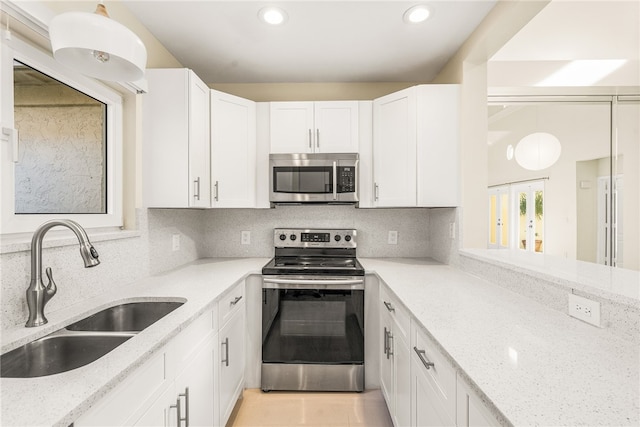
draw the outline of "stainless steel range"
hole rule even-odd
[[[263,280],[262,331],[262,390],[364,391],[364,269],[356,258],[357,232],[352,229],[274,229],[275,256],[262,270]]]

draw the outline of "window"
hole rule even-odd
[[[75,73],[58,64],[50,55],[31,46],[16,37],[2,41],[2,99],[0,109],[0,121],[2,125],[0,157],[2,196],[0,230],[2,234],[33,231],[41,222],[56,218],[67,218],[75,220],[85,227],[116,227],[122,224],[122,99],[118,94],[97,81]]]

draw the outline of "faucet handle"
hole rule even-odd
[[[57,287],[53,279],[52,270],[50,267],[47,267],[45,271],[47,277],[49,281],[49,282],[46,287],[45,292],[45,303],[54,296],[57,291]]]

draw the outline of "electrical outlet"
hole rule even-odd
[[[241,234],[241,244],[244,245],[248,245],[250,244],[251,236],[251,232],[249,231],[242,231]]]
[[[596,326],[600,327],[600,303],[574,294],[569,294],[569,314],[574,317]]]
[[[180,250],[180,234],[173,234],[172,237],[172,249],[173,251],[177,251]]]
[[[398,241],[398,232],[396,231],[389,231],[388,234],[388,244],[390,244],[397,245]]]

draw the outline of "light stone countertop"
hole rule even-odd
[[[382,279],[443,348],[448,358],[481,388],[481,394],[510,425],[640,425],[639,348],[602,330],[538,304],[521,296],[450,267],[423,259],[360,259],[368,273],[375,272]],[[250,274],[258,274],[268,258],[244,259],[203,259],[168,273],[144,279],[101,298],[47,315],[51,323],[36,330],[19,327],[2,332],[2,352],[54,331],[101,309],[121,302],[172,298],[188,300],[183,306],[92,364],[69,372],[35,379],[0,379],[1,425],[46,425],[67,426],[201,314],[214,306],[217,299],[236,283]]]
[[[602,329],[592,326],[505,289],[446,265],[438,265],[424,260],[360,259],[365,269],[378,275],[444,350],[451,361],[475,383],[500,419],[506,418],[507,424],[549,426],[585,425],[590,426],[640,426],[640,350],[637,345],[626,341]]]
[[[47,315],[49,324],[36,328],[17,327],[2,332],[2,353],[39,337],[43,336],[107,307],[125,302],[173,299],[177,300],[186,299],[185,304],[91,364],[63,373],[39,378],[23,379],[1,378],[0,383],[1,415],[0,421],[3,426],[68,426],[109,391],[150,358],[157,351],[206,310],[213,308],[216,301],[227,290],[250,274],[261,274],[261,268],[268,262],[268,258],[248,258],[244,259],[202,259],[170,272],[146,278],[127,286],[115,289],[113,293]]]

